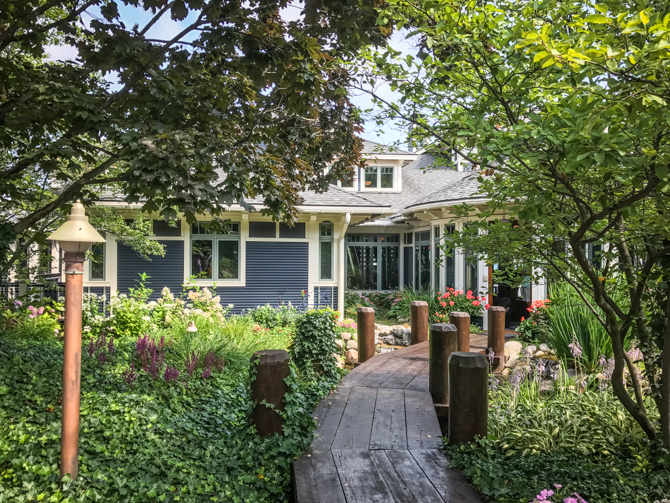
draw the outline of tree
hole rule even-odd
[[[370,90],[383,110],[378,120],[400,120],[413,125],[413,138],[441,152],[446,159],[456,152],[479,170],[480,192],[491,200],[487,208],[461,207],[455,213],[469,216],[473,223],[456,241],[492,261],[522,260],[535,267],[546,268],[572,285],[603,325],[614,343],[615,367],[612,379],[614,393],[651,439],[659,435],[658,416],[647,411],[641,383],[624,348],[624,339],[629,332],[638,340],[644,355],[645,375],[660,414],[660,437],[670,447],[670,305],[658,299],[667,299],[668,260],[670,256],[669,177],[670,161],[668,107],[670,100],[670,3],[647,1],[564,2],[433,0],[390,1],[380,14],[380,23],[406,29],[418,45],[418,56],[403,55],[390,49],[366,52],[367,68],[359,87]],[[382,76],[401,97],[395,103],[375,93],[368,86]],[[626,366],[631,374],[633,397],[622,382]],[[598,242],[604,245],[595,260],[586,251]]]
[[[0,227],[3,246],[21,237],[40,238],[51,215],[76,198],[93,201],[110,188],[124,195],[126,202],[143,202],[143,209],[173,219],[179,211],[192,221],[197,213],[219,214],[234,203],[261,196],[267,213],[290,222],[295,219],[301,189],[326,190],[329,182],[348,173],[360,159],[359,118],[347,95],[348,73],[340,63],[362,44],[382,42],[385,30],[376,26],[373,5],[362,0],[306,1],[300,20],[285,20],[280,12],[289,6],[288,0],[253,1],[193,0],[32,0],[4,5],[0,12],[0,211],[6,221]],[[77,47],[77,61],[51,61],[47,56],[48,46],[58,44]],[[164,40],[151,35],[153,26],[165,19],[181,22],[180,30]],[[149,20],[141,25],[128,26],[119,12],[134,8],[137,15],[147,14]],[[326,167],[337,158],[327,175]]]

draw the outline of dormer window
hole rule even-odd
[[[395,185],[394,181],[395,169],[393,166],[367,166],[365,169],[365,177],[364,181],[366,189],[393,189]]]

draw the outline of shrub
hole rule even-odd
[[[41,305],[36,302],[26,305],[22,301],[18,300],[11,301],[3,308],[0,320],[0,325],[11,329],[11,334],[16,337],[29,339],[52,338],[60,335],[60,326],[58,322],[58,317],[62,314],[63,308],[62,304],[48,300]]]
[[[489,305],[485,296],[474,296],[472,291],[464,292],[450,288],[445,292],[437,295],[438,306],[434,313],[429,313],[434,317],[435,321],[439,321],[444,322],[448,321],[449,314],[454,311],[468,313],[471,317],[482,316],[484,310],[488,310]]]
[[[352,291],[346,291],[345,294],[345,316],[353,318],[356,318],[357,314],[357,309],[360,307],[371,307],[376,308],[375,303],[371,299],[371,298],[361,293],[356,292]]]
[[[398,292],[392,303],[392,306],[388,313],[389,317],[397,319],[409,319],[411,315],[411,301],[427,301],[429,308],[429,314],[432,323],[437,321],[434,314],[440,307],[439,303],[436,297],[437,294],[429,290],[423,290],[407,289]]]
[[[339,352],[335,342],[337,328],[336,323],[337,313],[329,309],[307,311],[301,316],[296,325],[296,332],[293,340],[289,348],[291,358],[298,368],[308,376],[315,374],[324,376],[329,379],[337,379],[341,374],[333,354]]]
[[[248,313],[252,320],[259,325],[266,328],[273,329],[278,327],[285,328],[293,325],[299,314],[296,308],[291,303],[278,305],[274,307],[269,304],[262,306],[258,306],[254,309],[250,310]]]
[[[94,337],[91,356],[86,352],[91,343],[85,340],[82,361],[81,423],[79,476],[75,482],[61,481],[59,475],[62,355],[62,341],[56,338],[37,340],[6,338],[7,332],[0,334],[0,501],[78,501],[173,502],[232,501],[275,502],[288,500],[291,483],[291,463],[311,442],[314,426],[310,411],[331,388],[331,383],[323,381],[307,383],[299,379],[293,366],[288,380],[289,392],[285,401],[284,436],[258,437],[250,423],[249,358],[242,357],[268,345],[285,350],[288,338],[281,347],[277,338],[260,336],[250,328],[252,321],[236,316],[242,325],[221,334],[227,364],[221,372],[213,370],[207,379],[202,378],[202,363],[189,379],[174,345],[165,349],[164,368],[155,379],[137,365],[136,340],[118,340],[110,357],[109,338]],[[107,355],[101,364],[100,354]]]
[[[550,330],[550,326],[548,310],[550,302],[548,298],[546,301],[540,300],[533,301],[531,307],[527,308],[529,313],[528,317],[522,317],[521,322],[516,331],[518,336],[519,340],[535,344],[548,343],[552,342]]]
[[[670,492],[670,477],[667,471],[670,461],[669,456],[654,452],[641,428],[613,395],[610,388],[586,387],[569,379],[560,372],[553,391],[547,398],[541,391],[537,366],[532,372],[516,371],[510,378],[510,387],[498,387],[497,379],[493,381],[491,406],[489,410],[489,437],[465,445],[446,448],[453,466],[461,470],[488,501],[505,502],[528,502],[546,488],[557,492],[550,501],[560,501],[577,493],[591,503],[608,502],[651,502]],[[647,402],[648,410],[654,411],[653,400]]]

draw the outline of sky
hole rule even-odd
[[[364,126],[365,130],[361,135],[364,139],[390,145],[395,142],[405,143],[407,132],[406,127],[399,127],[389,124],[379,128],[372,120],[366,120]],[[171,38],[187,24],[192,21],[192,14],[183,21],[173,21],[167,13],[147,32],[147,38],[152,38],[164,40]],[[135,24],[142,26],[148,22],[152,17],[151,13],[131,6],[120,4],[119,10],[122,21],[129,27]],[[48,48],[50,59],[57,60],[77,59],[77,49],[71,46],[59,45]],[[415,53],[415,51],[402,32],[395,32],[390,41],[390,45],[404,53]],[[363,92],[351,90],[351,99],[355,105],[364,110],[372,108],[372,102],[369,95]],[[281,17],[287,21],[301,18],[302,4],[296,0],[281,12]],[[382,85],[375,91],[386,99],[391,101],[395,98],[394,94],[387,85]],[[99,16],[99,12],[96,8],[83,12],[82,21],[87,26],[93,18]],[[113,82],[115,77],[111,75],[107,77]]]

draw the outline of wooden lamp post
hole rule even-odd
[[[62,413],[61,448],[61,459],[60,470],[61,478],[68,474],[73,479],[77,478],[78,466],[78,438],[79,434],[82,319],[83,279],[85,255],[92,243],[101,243],[106,241],[89,223],[83,206],[78,199],[72,206],[71,214],[67,218],[65,223],[49,236],[47,240],[56,241],[64,252],[65,270],[65,306]]]

